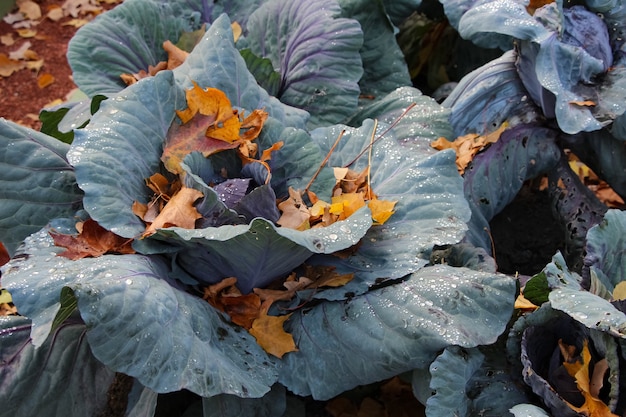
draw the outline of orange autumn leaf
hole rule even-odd
[[[46,88],[55,82],[55,77],[52,75],[48,73],[44,73],[37,77],[37,84],[40,89]]]
[[[586,401],[581,407],[576,407],[570,404],[569,405],[574,411],[585,414],[590,417],[619,417],[612,413],[607,405],[597,397],[598,387],[597,391],[591,382],[597,379],[602,380],[605,372],[599,377],[590,373],[589,369],[589,365],[591,361],[591,354],[588,345],[588,341],[585,340],[581,354],[582,360],[571,363],[565,361],[563,365],[567,371],[576,381],[577,386]]]
[[[508,127],[508,123],[504,122],[498,129],[485,135],[480,135],[472,133],[459,137],[453,141],[450,141],[445,138],[441,137],[431,143],[432,147],[438,150],[450,149],[454,149],[456,153],[456,162],[457,168],[460,174],[464,173],[465,169],[473,159],[476,154],[490,144],[496,142],[504,131]]]
[[[4,77],[8,77],[15,72],[20,70],[26,68],[26,64],[25,62],[9,58],[6,54],[0,53],[0,76]]]
[[[109,253],[131,254],[136,252],[131,247],[132,239],[124,238],[117,235],[101,227],[96,221],[90,219],[76,226],[83,226],[78,236],[62,234],[52,230],[49,232],[56,246],[65,247],[67,250],[58,255],[73,260],[89,257],[97,257]]]
[[[281,359],[286,353],[298,350],[296,346],[292,335],[286,332],[283,327],[284,322],[290,318],[291,314],[280,316],[270,316],[266,314],[261,314],[259,318],[255,319],[248,333],[255,337],[257,342],[266,352]]]
[[[158,228],[162,228],[175,226],[190,229],[195,228],[195,221],[203,216],[195,208],[194,203],[204,195],[201,192],[192,188],[182,187],[177,193],[173,195],[156,218],[146,229],[143,235],[144,237],[154,234]]]
[[[570,101],[569,104],[570,104],[582,107],[592,107],[596,106],[597,103],[593,102],[595,101],[587,100],[583,100],[581,101]]]
[[[529,14],[533,15],[537,9],[538,9],[546,5],[554,2],[554,0],[530,0],[528,6],[527,4],[526,8]]]
[[[198,113],[207,116],[214,117],[214,124],[220,124],[236,116],[233,111],[230,101],[223,91],[213,88],[202,89],[197,83],[193,82],[193,88],[186,90],[186,98],[188,108],[182,111],[177,111],[177,114],[184,124],[190,120]]]

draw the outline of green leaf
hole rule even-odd
[[[626,245],[626,213],[619,210],[608,210],[601,223],[589,229],[586,239],[586,244],[585,267],[589,269],[590,273],[595,275],[611,294],[618,283],[626,280],[626,256],[623,249]]]
[[[33,344],[42,345],[61,306],[59,300],[64,287],[70,287],[76,297],[80,314],[87,327],[87,339],[94,356],[111,370],[135,377],[143,385],[158,393],[171,392],[186,389],[206,397],[224,393],[245,397],[259,397],[264,395],[275,382],[277,375],[273,361],[258,345],[252,336],[232,324],[205,301],[170,285],[169,270],[161,259],[137,255],[107,255],[97,258],[86,258],[75,261],[53,255],[63,249],[54,247],[50,236],[43,230],[27,239],[23,255],[5,265],[2,274],[3,283],[11,292],[20,312],[31,318],[37,325],[31,333]]]
[[[452,416],[465,417],[470,416],[471,405],[472,401],[468,396],[466,385],[476,370],[480,368],[484,360],[484,355],[477,349],[463,349],[457,346],[453,346],[445,349],[443,353],[430,365],[431,380],[430,387],[433,393],[426,402],[426,411],[429,416],[436,417]]]
[[[321,148],[323,153],[328,152],[339,134],[345,130],[342,138],[329,160],[329,166],[340,167],[350,164],[351,169],[361,171],[368,166],[368,148],[372,138],[383,137],[373,145],[370,170],[371,174],[370,185],[380,200],[396,201],[395,212],[386,223],[372,227],[361,242],[357,251],[346,259],[314,257],[313,262],[336,266],[341,273],[355,272],[355,279],[344,287],[337,289],[334,296],[344,299],[347,292],[361,293],[380,278],[387,279],[399,278],[416,271],[426,265],[433,245],[455,244],[463,238],[469,216],[467,202],[462,195],[462,180],[456,168],[454,152],[432,152],[413,143],[423,141],[422,128],[417,121],[411,137],[400,136],[389,126],[379,122],[376,128],[373,120],[366,120],[359,129],[340,125],[317,129],[311,133],[313,139]],[[401,131],[403,135],[410,130],[406,126]],[[326,297],[332,292],[324,291]]]
[[[274,68],[270,59],[256,56],[250,49],[246,48],[239,51],[242,57],[243,57],[249,70],[254,76],[257,81],[270,95],[275,96],[278,94],[281,86],[281,75]]]
[[[540,272],[527,281],[524,288],[524,297],[530,301],[534,304],[538,306],[548,301],[548,295],[551,290],[545,272]]]
[[[509,411],[516,417],[552,417],[546,411],[542,409],[537,406],[530,404],[519,404],[512,407]]]
[[[313,228],[302,231],[286,228],[278,227],[266,219],[256,218],[248,225],[229,225],[199,229],[184,229],[175,227],[158,230],[155,234],[135,243],[135,249],[143,253],[152,253],[151,241],[161,241],[169,244],[169,251],[177,251],[175,261],[178,266],[205,285],[218,282],[225,278],[233,276],[238,278],[237,286],[244,294],[256,287],[263,288],[276,279],[284,276],[300,265],[314,253],[322,253],[329,254],[357,244],[371,226],[371,213],[367,207],[363,207],[345,220],[336,222],[324,228]]]
[[[82,194],[77,186],[73,168],[67,163],[66,156],[69,146],[49,136],[6,120],[0,120],[0,162],[3,166],[0,176],[0,238],[11,255],[24,238],[40,229],[55,217],[72,216],[81,206]]]
[[[308,310],[295,312],[287,322],[286,328],[293,336],[299,351],[288,353],[280,364],[280,382],[297,395],[310,395],[319,400],[328,399],[355,386],[381,380],[417,368],[426,368],[445,347],[453,345],[468,347],[493,343],[504,330],[512,312],[516,284],[510,277],[439,265],[422,269],[409,276],[405,281],[366,293],[347,301],[324,302]]]
[[[72,316],[77,309],[78,305],[77,300],[74,293],[72,289],[68,287],[63,287],[61,291],[60,298],[60,306],[59,310],[52,323],[51,330],[49,331],[53,332],[67,319]]]
[[[74,135],[74,131],[63,132],[59,131],[58,126],[59,124],[70,110],[69,108],[60,108],[54,111],[42,110],[39,115],[39,118],[42,123],[40,131],[65,143],[69,144],[73,141]],[[80,127],[86,126],[84,125]]]
[[[79,417],[100,415],[106,410],[108,403],[107,393],[114,378],[114,372],[99,362],[92,354],[85,336],[86,326],[76,319],[61,325],[38,349],[29,341],[30,333],[30,323],[27,318],[16,316],[0,317],[0,399],[3,416],[21,417],[62,415],[72,417]]]

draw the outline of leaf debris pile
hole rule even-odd
[[[237,278],[233,277],[226,278],[220,282],[205,288],[203,296],[213,307],[228,314],[232,322],[248,330],[255,338],[261,347],[269,353],[280,358],[286,353],[298,350],[292,336],[284,330],[283,324],[289,319],[291,313],[277,316],[268,314],[270,307],[278,301],[289,301],[297,296],[297,292],[307,290],[315,290],[325,287],[336,287],[344,285],[353,279],[353,274],[339,274],[331,267],[304,265],[302,275],[292,272],[282,283],[280,288],[255,289],[249,294],[242,294],[236,286]]]

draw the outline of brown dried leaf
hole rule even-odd
[[[65,247],[67,250],[58,255],[73,260],[89,257],[97,257],[109,253],[115,253],[128,254],[135,253],[131,245],[133,239],[124,238],[117,235],[112,232],[105,229],[92,219],[90,219],[82,223],[77,224],[78,235],[65,235],[52,230],[49,233],[53,239],[56,246]]]
[[[290,318],[291,314],[280,316],[270,316],[262,313],[253,323],[251,328],[249,329],[249,333],[254,336],[257,342],[266,352],[281,359],[286,353],[298,350],[296,346],[292,335],[286,332],[283,327],[284,322]]]
[[[194,229],[196,220],[202,217],[193,204],[204,195],[201,192],[192,188],[182,187],[177,193],[173,195],[153,222],[148,226],[143,234],[144,237],[154,234],[158,228],[162,228],[176,226],[189,229]]]
[[[0,242],[0,266],[4,265],[5,264],[10,260],[10,256],[7,249],[6,248],[2,242]]]
[[[170,41],[166,40],[162,45],[163,49],[167,52],[168,58],[166,68],[170,70],[174,69],[181,65],[186,59],[189,53],[179,48]]]
[[[297,230],[305,230],[310,227],[309,223],[310,213],[299,192],[290,187],[289,190],[289,197],[277,205],[282,214],[278,221],[276,223],[281,226]]]
[[[495,143],[499,138],[503,131],[508,127],[508,123],[504,122],[497,130],[481,136],[474,133],[469,134],[459,137],[452,142],[442,137],[432,142],[431,146],[436,149],[440,150],[454,148],[457,156],[456,161],[457,168],[460,174],[463,174],[465,169],[473,159],[475,155],[491,143]]]

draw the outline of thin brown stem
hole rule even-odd
[[[386,134],[397,125],[402,118],[412,109],[418,104],[416,103],[411,103],[395,121],[383,132],[373,141],[365,148],[350,162],[343,167],[348,167],[354,163],[369,149],[377,142],[384,137],[385,133]]]
[[[306,186],[302,194],[306,194],[309,189],[321,171],[324,166],[328,161],[330,157],[334,151],[345,132],[345,130],[342,130],[338,137],[332,146],[328,153],[324,159],[311,179]]]

